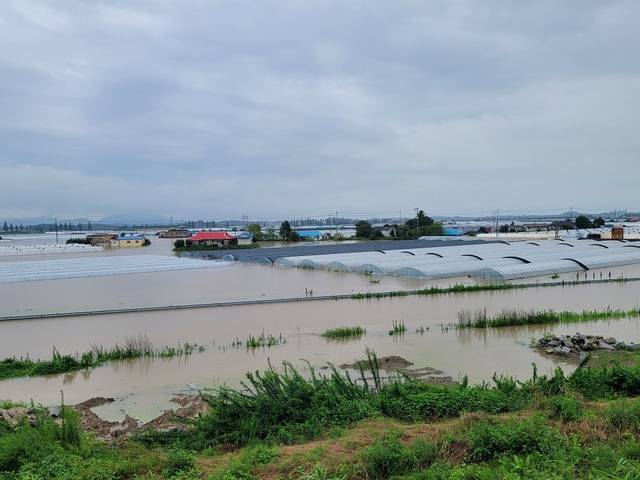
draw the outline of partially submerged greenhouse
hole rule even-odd
[[[76,258],[19,262],[4,262],[0,271],[0,283],[22,282],[33,281],[110,275],[143,273],[208,268],[224,267],[230,264],[217,262],[194,261],[190,259],[156,255],[133,255],[131,256],[118,256],[83,258]]]
[[[383,275],[429,279],[449,278],[462,276],[495,280],[507,280],[615,267],[625,265],[640,264],[640,245],[622,241],[598,241],[577,240],[573,242],[561,241],[517,242],[510,243],[501,241],[478,243],[459,242],[453,245],[442,243],[438,246],[389,250],[379,249],[349,253],[325,253],[317,255],[309,254],[284,256],[271,261],[277,266],[281,266],[334,271],[355,272],[362,274]]]

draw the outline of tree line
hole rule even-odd
[[[70,232],[75,231],[92,231],[92,225],[90,221],[85,225],[80,222],[76,225],[71,224],[70,222],[49,224],[45,223],[24,226],[22,223],[14,225],[5,221],[4,222],[2,229],[4,233],[43,233],[47,231],[66,231]]]

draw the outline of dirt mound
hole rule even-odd
[[[173,429],[184,429],[188,427],[185,419],[195,418],[200,413],[205,411],[208,407],[200,395],[194,395],[180,394],[170,400],[177,404],[179,408],[165,411],[158,417],[147,423],[143,423],[127,415],[122,422],[111,422],[101,418],[90,409],[113,402],[114,398],[95,397],[80,403],[74,406],[80,416],[81,425],[84,430],[93,432],[96,438],[111,444],[121,437],[128,437],[136,433],[140,433],[150,429],[165,431]]]
[[[456,383],[452,377],[443,375],[444,372],[431,367],[425,367],[416,369],[408,368],[414,365],[413,363],[397,355],[393,355],[379,358],[378,361],[380,368],[388,372],[397,372],[402,373],[416,380],[427,383],[437,385],[453,385]],[[362,360],[353,363],[340,365],[341,369],[353,369],[358,370],[361,366],[366,369],[368,366],[366,360]]]

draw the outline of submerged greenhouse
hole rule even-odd
[[[216,262],[194,261],[190,259],[156,255],[134,255],[130,256],[118,256],[31,261],[9,262],[4,262],[0,271],[0,283],[22,282],[68,278],[73,278],[112,275],[157,272],[194,269],[224,267],[229,265],[228,263]]]
[[[377,248],[366,251],[332,253],[289,255],[270,260],[277,266],[349,272],[364,274],[435,279],[458,277],[470,277],[494,280],[507,280],[608,268],[626,265],[640,264],[640,245],[622,241],[604,241],[576,240],[572,242],[560,240],[533,242],[458,242],[451,244],[445,242],[431,243],[421,249],[417,241],[409,248],[388,250]]]

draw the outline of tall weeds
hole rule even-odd
[[[146,357],[158,357],[167,358],[190,355],[198,345],[186,343],[182,346],[174,347],[165,347],[161,350],[154,349],[152,342],[143,333],[135,337],[127,337],[123,345],[116,344],[113,348],[107,349],[98,345],[92,344],[90,350],[80,355],[62,355],[54,346],[51,360],[40,360],[34,361],[27,357],[18,359],[14,357],[6,358],[0,361],[0,380],[30,376],[52,375],[70,372],[88,368],[98,367],[110,361],[116,361]]]
[[[576,323],[594,321],[607,319],[612,320],[626,318],[640,318],[640,311],[638,307],[628,310],[613,309],[609,307],[603,310],[583,310],[582,312],[566,311],[557,312],[551,309],[545,310],[538,310],[504,309],[498,314],[492,317],[488,317],[485,309],[479,309],[474,312],[463,310],[457,313],[458,321],[455,327],[460,329],[469,328],[493,328],[509,326]]]

